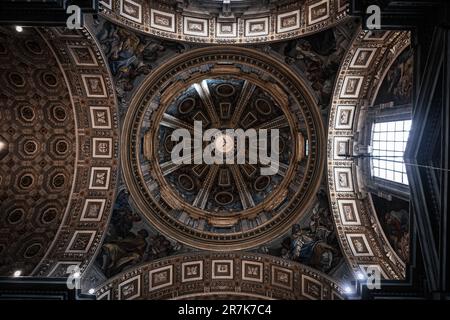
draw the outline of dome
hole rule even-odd
[[[323,163],[322,150],[323,146],[321,122],[317,107],[300,79],[284,68],[278,68],[277,62],[253,50],[228,48],[220,53],[215,50],[205,49],[194,50],[179,57],[148,77],[138,91],[127,115],[122,147],[126,181],[134,201],[156,227],[178,240],[194,247],[218,250],[239,250],[253,247],[288,230],[292,222],[301,216],[316,193]],[[212,154],[227,150],[222,156],[223,162],[209,162],[205,157],[212,146],[216,149]],[[183,142],[172,138],[180,130],[189,136],[185,152],[180,152]],[[233,134],[253,131],[256,135],[253,141],[246,136],[243,146]],[[255,147],[252,142],[259,145],[258,162],[250,159]],[[261,145],[270,161],[261,161]],[[206,137],[213,129],[217,130],[218,137]],[[200,142],[194,147],[196,134],[200,134]],[[244,162],[239,160],[239,151],[244,151]],[[180,161],[174,161],[173,156],[175,148]],[[189,73],[189,81],[184,78]]]

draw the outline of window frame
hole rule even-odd
[[[411,128],[411,119],[399,120],[398,119],[391,121],[376,121],[372,123],[370,144],[372,148],[370,167],[370,171],[372,178],[384,181],[389,181],[398,184],[409,186],[409,182],[407,178],[407,173],[404,158],[407,142],[408,144],[409,135]],[[409,129],[405,131],[405,122],[409,122]],[[402,144],[402,151],[398,151],[397,146],[398,144]],[[385,179],[380,175],[380,171],[385,173]],[[388,178],[387,174],[392,174],[392,178]],[[401,129],[397,128],[399,123],[401,123]],[[381,124],[386,124],[384,128],[378,128],[384,126]],[[377,134],[378,139],[374,140]],[[407,137],[405,139],[405,133],[407,133]],[[398,179],[398,174],[400,175],[400,179]],[[395,128],[391,128],[393,124]],[[399,133],[402,137],[398,137]],[[390,146],[394,143],[394,147]],[[401,168],[397,168],[399,164]]]
[[[365,124],[357,139],[360,139],[362,145],[371,146],[372,140],[372,127],[374,123],[408,120],[412,120],[412,104],[405,105],[396,106],[388,105],[381,105],[368,107]],[[409,201],[410,197],[410,186],[384,179],[372,176],[371,160],[370,157],[363,157],[360,161],[362,172],[365,178],[365,182],[366,192],[378,194],[383,197],[390,194],[406,201]]]

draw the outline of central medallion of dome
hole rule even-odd
[[[205,79],[188,87],[185,91],[178,93],[165,109],[160,108],[161,120],[155,114],[155,122],[160,124],[156,139],[150,134],[145,136],[145,145],[153,145],[156,150],[159,167],[155,168],[160,185],[164,187],[164,196],[172,203],[177,203],[178,207],[196,216],[207,218],[210,223],[226,226],[233,226],[240,217],[263,210],[265,206],[287,188],[288,178],[295,166],[289,166],[295,154],[294,135],[294,119],[285,112],[275,97],[251,81],[232,77],[219,77],[214,79]],[[303,154],[298,153],[297,162],[302,160]],[[153,159],[151,152],[145,154],[148,159]],[[179,140],[180,135],[186,136]],[[173,160],[176,156],[180,161]]]
[[[286,232],[304,213],[312,201],[319,186],[323,169],[323,127],[318,109],[302,81],[283,64],[254,50],[230,47],[217,49],[213,47],[194,50],[180,56],[154,72],[144,81],[131,104],[124,123],[122,154],[125,180],[135,204],[156,228],[179,241],[198,248],[210,250],[240,250],[255,247]]]
[[[234,149],[234,136],[230,135],[231,134],[224,133],[217,137],[215,141],[215,149],[219,152],[223,154],[227,154],[231,153]]]

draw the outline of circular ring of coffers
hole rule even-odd
[[[136,206],[159,231],[187,245],[202,249],[221,251],[242,250],[255,247],[274,239],[283,234],[304,215],[311,204],[319,187],[324,170],[325,150],[325,138],[323,124],[318,107],[301,79],[285,64],[267,55],[248,48],[222,47],[209,47],[189,51],[169,61],[147,77],[137,91],[130,105],[124,123],[121,142],[121,156],[125,181]],[[200,83],[204,79],[235,77],[253,82],[271,94],[288,115],[290,130],[295,134],[292,161],[288,168],[283,186],[271,194],[257,210],[244,210],[245,214],[238,212],[224,218],[210,211],[189,209],[180,199],[173,196],[174,192],[162,178],[159,162],[154,157],[158,147],[155,139],[159,131],[159,122],[165,109],[178,94],[195,83]],[[202,218],[206,223],[199,224]]]

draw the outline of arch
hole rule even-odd
[[[344,0],[298,1],[292,1],[256,14],[252,12],[246,12],[238,18],[233,21],[224,22],[208,13],[185,11],[155,1],[142,3],[131,0],[102,0],[100,4],[101,15],[109,20],[126,27],[151,35],[172,40],[203,44],[221,44],[232,45],[253,44],[288,40],[319,32],[334,26],[348,18],[347,12],[348,8],[348,2]]]
[[[344,291],[340,284],[323,274],[313,269],[295,262],[288,261],[268,255],[241,252],[231,253],[219,253],[204,252],[192,254],[183,254],[157,260],[137,266],[108,280],[96,289],[96,296],[98,300],[167,299],[179,300],[196,298],[205,299],[217,297],[224,298],[256,299],[330,300],[342,300],[344,296]]]
[[[8,259],[14,258],[14,262],[5,265],[1,275],[10,276],[16,270],[21,270],[23,275],[43,277],[62,277],[67,275],[67,266],[77,265],[82,273],[91,262],[101,242],[108,223],[114,200],[117,181],[118,159],[118,145],[117,106],[114,87],[107,66],[97,43],[88,29],[72,31],[62,28],[40,28],[26,27],[19,36],[12,28],[1,28],[0,32],[8,41],[4,41],[7,60],[2,57],[1,63],[15,72],[9,82],[19,87],[16,91],[10,91],[7,84],[0,89],[9,108],[2,108],[4,113],[11,112],[14,124],[1,122],[1,128],[10,126],[16,128],[1,136],[10,139],[9,154],[2,160],[10,164],[11,174],[3,175],[2,185],[14,190],[14,181],[19,181],[17,188],[22,189],[12,194],[4,188],[9,200],[1,203],[1,210],[12,210],[8,221],[1,221],[3,233],[0,238],[0,245],[7,248],[2,254],[8,254]],[[33,226],[25,235],[19,231],[24,225]],[[13,145],[15,136],[24,136],[17,140],[18,148]],[[16,172],[22,173],[16,178],[8,176]],[[36,186],[32,191],[27,191],[30,185]],[[20,89],[23,82],[27,91]],[[10,202],[12,207],[4,208]],[[22,65],[18,69],[15,64]]]
[[[328,143],[328,182],[330,201],[336,227],[343,252],[353,272],[366,272],[368,267],[378,268],[385,279],[403,279],[405,275],[405,264],[397,255],[387,240],[381,227],[370,199],[365,192],[357,162],[340,155],[339,149],[352,150],[356,148],[354,141],[356,135],[364,120],[364,111],[374,98],[383,79],[386,71],[397,57],[410,42],[410,34],[406,32],[396,32],[382,31],[378,32],[360,31],[355,38],[341,66],[334,90],[333,99],[329,120]]]

